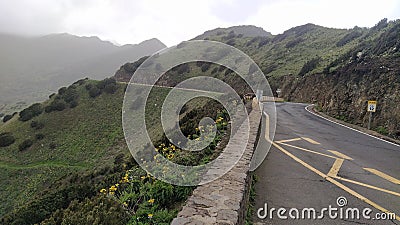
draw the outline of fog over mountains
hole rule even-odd
[[[34,101],[42,100],[49,94],[55,91],[61,86],[68,85],[78,79],[86,77],[97,79],[102,79],[113,75],[118,68],[124,63],[135,61],[143,56],[151,54],[166,47],[167,46],[157,39],[150,39],[134,45],[127,45],[119,46],[115,45],[110,42],[101,40],[97,37],[81,37],[63,33],[61,34],[53,34],[40,37],[25,37],[7,34],[0,34],[0,104],[0,112],[4,110],[5,105],[13,104],[17,102],[25,102],[29,104]]]

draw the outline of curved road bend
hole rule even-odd
[[[259,179],[255,186],[257,195],[253,220],[258,224],[400,224],[400,147],[374,138],[331,122],[312,114],[305,109],[307,104],[277,103],[277,127],[273,145],[267,157],[259,168],[255,172]],[[332,208],[342,208],[344,216],[334,219],[330,218],[328,212],[324,212],[325,218],[316,220],[300,219],[290,219],[288,211],[293,208],[297,208],[301,219],[302,208],[315,208],[317,217],[323,208],[328,208],[330,204]],[[388,210],[396,214],[398,220],[379,220],[373,219],[382,210]],[[260,211],[261,216],[266,216],[265,220],[257,217],[258,208],[265,208],[267,202],[267,209],[277,208],[272,214]],[[360,219],[352,218],[351,212],[345,213],[347,208],[357,208],[360,212]],[[289,219],[279,219],[276,210],[282,207],[287,210],[283,215]],[[372,219],[364,219],[361,212],[365,208],[371,208],[372,212],[368,214]],[[347,201],[347,206],[338,207],[337,198],[343,196]],[[296,211],[292,209],[292,215],[296,218]],[[304,217],[308,217],[306,210]],[[334,210],[331,217],[335,217]]]

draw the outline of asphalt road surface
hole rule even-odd
[[[253,219],[256,224],[400,224],[400,147],[369,136],[331,122],[308,112],[305,104],[277,103],[277,127],[273,144],[267,157],[259,168],[255,172],[258,178],[255,188],[257,195]],[[384,210],[396,214],[396,219],[377,220],[383,217],[392,217],[394,214],[383,214]],[[315,220],[313,210],[311,209],[315,209]]]

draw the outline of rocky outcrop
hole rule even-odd
[[[283,77],[280,81],[282,91],[281,96],[290,101],[310,102],[317,104],[316,108],[336,118],[365,127],[367,126],[369,114],[366,109],[368,100],[378,100],[377,112],[373,114],[373,120],[371,128],[382,133],[386,133],[391,137],[399,139],[400,135],[400,57],[387,58],[383,57],[377,57],[364,60],[351,62],[335,71],[330,73],[322,73],[310,75],[303,77],[287,76]]]

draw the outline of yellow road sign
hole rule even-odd
[[[368,105],[367,110],[370,112],[376,112],[376,109],[377,101],[368,101]]]

